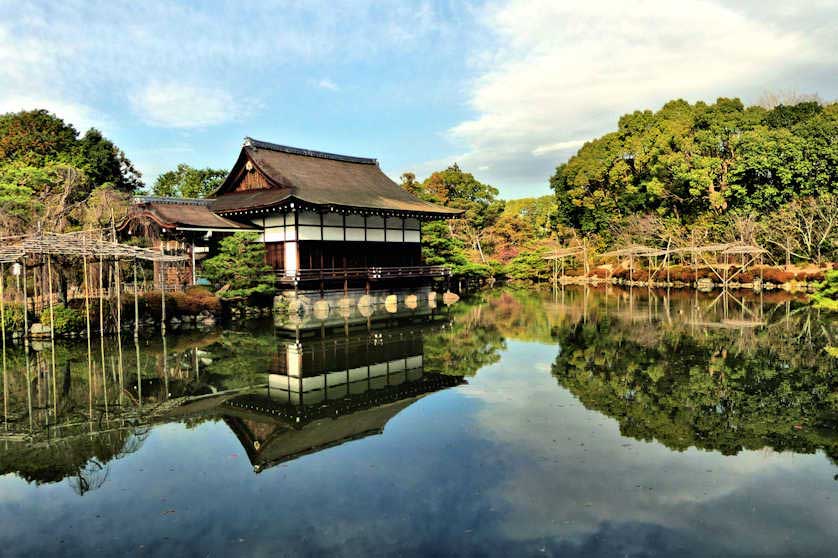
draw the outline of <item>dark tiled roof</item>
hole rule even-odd
[[[214,211],[224,212],[265,207],[278,204],[291,197],[314,205],[350,207],[430,214],[441,218],[457,216],[463,211],[430,203],[419,199],[404,190],[383,173],[374,159],[345,156],[282,146],[247,138],[237,165],[243,164],[243,157],[249,159],[265,176],[272,185],[271,189],[232,193],[223,193],[225,189],[232,187],[234,172],[220,189],[218,195],[211,206]]]
[[[241,192],[235,192],[222,195],[212,200],[211,207],[213,211],[222,212],[227,212],[237,210],[252,209],[256,209],[274,206],[287,199],[290,195],[290,189],[282,188],[253,190]]]
[[[243,230],[252,229],[253,227],[223,217],[212,212],[209,207],[209,200],[202,200],[171,198],[142,198],[137,198],[132,213],[134,217],[143,216],[150,218],[162,226],[169,228],[175,227],[203,229],[239,229]]]

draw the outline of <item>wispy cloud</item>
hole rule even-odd
[[[197,128],[221,124],[231,121],[241,116],[242,103],[223,89],[208,88],[176,83],[166,83],[152,82],[130,98],[134,109],[147,123],[157,126],[171,128]]]
[[[340,90],[339,89],[338,85],[333,81],[327,78],[325,78],[318,81],[317,84],[318,88],[334,91]]]
[[[536,156],[540,156],[568,150],[575,150],[582,146],[587,140],[570,140],[568,141],[564,141],[548,144],[538,146],[532,150],[532,155]]]
[[[78,131],[83,132],[90,128],[95,127],[107,133],[114,124],[109,118],[87,105],[66,100],[34,95],[8,95],[0,97],[0,113],[15,112],[26,110],[44,109],[58,115],[67,122],[73,125]]]

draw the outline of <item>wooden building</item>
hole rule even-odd
[[[383,173],[375,159],[340,155],[284,146],[246,138],[237,160],[226,179],[209,200],[182,200],[174,198],[139,198],[134,213],[134,229],[151,224],[160,230],[161,237],[178,244],[164,244],[166,249],[187,249],[208,247],[212,256],[214,244],[208,241],[241,230],[256,230],[265,244],[268,263],[274,268],[279,286],[330,288],[398,282],[409,283],[447,275],[442,266],[424,266],[421,255],[421,223],[425,221],[455,218],[463,212],[424,201],[404,190]]]
[[[198,262],[216,250],[220,239],[227,235],[246,230],[256,230],[255,226],[225,218],[212,212],[209,207],[212,200],[145,196],[137,196],[120,228],[123,236],[140,236],[149,247],[168,255],[187,256],[185,265],[167,265],[162,272],[157,262],[154,268],[154,282],[158,287],[162,281],[168,289],[195,284],[197,277],[196,269]]]
[[[274,268],[281,283],[297,285],[303,283],[338,281],[385,281],[392,279],[441,276],[446,272],[442,267],[424,266],[421,257],[421,222],[458,217],[461,211],[422,201],[404,190],[383,173],[375,159],[338,155],[278,145],[247,138],[238,158],[225,181],[216,192],[209,207],[216,215],[257,227],[266,246],[269,263]]]

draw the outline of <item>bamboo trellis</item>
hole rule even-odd
[[[16,262],[26,257],[48,255],[128,260],[135,259],[158,262],[181,262],[187,260],[185,256],[168,255],[154,250],[96,238],[102,234],[98,229],[66,233],[37,232],[19,236],[0,237],[0,262],[7,263]]]
[[[29,330],[26,315],[28,305],[25,284],[25,266],[28,258],[46,258],[48,275],[47,284],[51,286],[53,280],[51,260],[53,256],[82,258],[84,281],[84,292],[86,315],[88,345],[90,341],[90,279],[88,271],[88,260],[99,261],[99,288],[100,336],[104,335],[102,312],[103,296],[103,269],[106,260],[113,263],[115,270],[114,276],[119,277],[118,261],[133,261],[136,269],[137,260],[149,261],[161,264],[161,289],[164,281],[162,265],[187,261],[185,256],[168,255],[161,251],[119,243],[115,240],[104,240],[104,229],[97,229],[65,233],[39,232],[16,236],[0,237],[0,264],[9,263],[22,263],[24,272],[24,339],[28,338]],[[139,322],[136,283],[134,287],[135,307],[135,337]],[[165,317],[165,296],[161,296],[162,313]],[[119,308],[117,328],[121,329],[121,308]],[[51,323],[50,338],[54,338],[54,331]],[[164,317],[161,330],[165,333]],[[0,298],[0,305],[5,305],[4,301]]]
[[[598,259],[629,257],[630,281],[633,281],[634,258],[648,258],[649,273],[649,286],[656,276],[665,266],[668,274],[670,256],[680,254],[689,254],[700,257],[704,263],[719,279],[724,287],[749,266],[758,262],[762,264],[764,255],[769,252],[763,247],[740,242],[720,243],[698,246],[673,247],[669,238],[666,248],[662,248],[635,244],[596,255]],[[583,247],[557,248],[543,257],[547,260],[560,260],[583,252]],[[738,264],[730,264],[730,259],[738,255],[741,259]],[[705,255],[711,253],[715,254],[715,262],[709,261]],[[653,264],[653,259],[657,262],[658,257],[663,257],[662,262]],[[735,272],[729,273],[730,268],[738,268]],[[557,278],[554,263],[554,280]],[[692,267],[697,270],[697,264],[693,263]]]

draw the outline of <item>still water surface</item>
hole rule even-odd
[[[647,556],[834,556],[838,543],[838,361],[824,350],[838,343],[836,321],[795,301],[775,297],[723,297],[610,290],[556,294],[496,291],[456,305],[437,317],[307,336],[298,341],[277,335],[270,321],[201,333],[190,332],[133,344],[93,346],[90,369],[86,344],[56,346],[54,368],[49,345],[7,350],[0,449],[0,553],[4,556]]]

